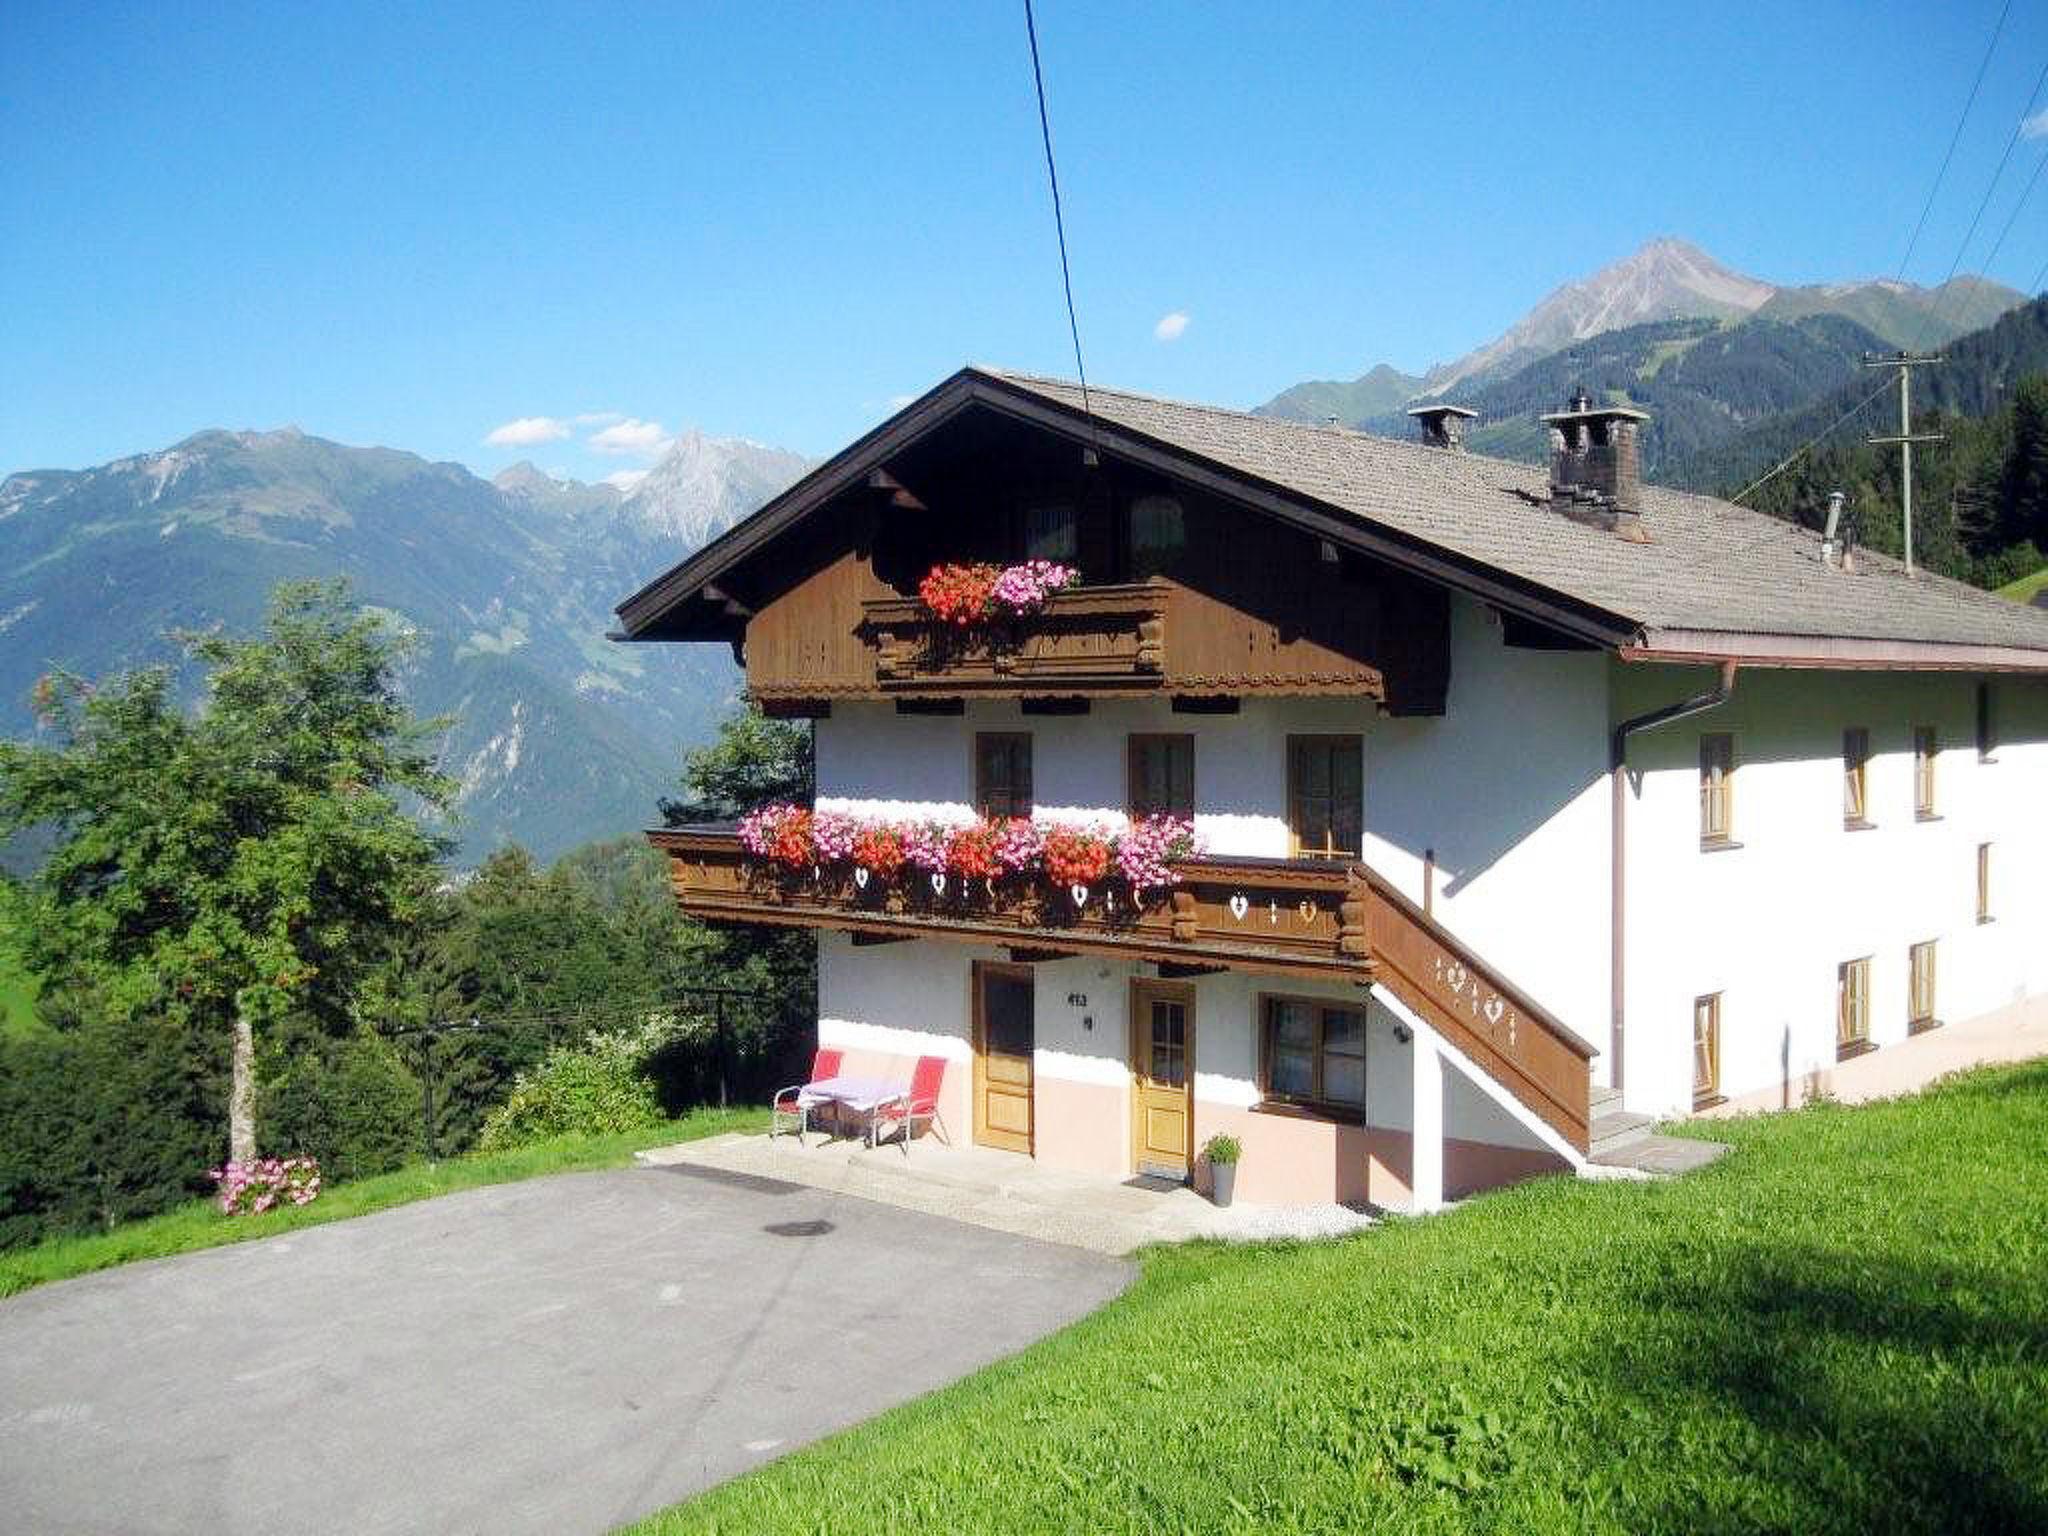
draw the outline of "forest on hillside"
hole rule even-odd
[[[329,1180],[367,1177],[420,1159],[568,1131],[622,1129],[618,1116],[673,1114],[719,1095],[759,1097],[785,1075],[813,1011],[809,936],[705,930],[677,912],[662,859],[637,836],[580,848],[545,866],[514,845],[465,878],[451,872],[443,783],[419,749],[434,724],[408,717],[393,682],[407,643],[333,585],[280,587],[260,635],[182,637],[209,682],[201,705],[183,705],[162,668],[91,681],[52,677],[38,693],[49,742],[0,744],[0,834],[38,831],[48,851],[26,876],[0,879],[0,1248],[142,1218],[213,1190],[209,1170],[258,1155],[316,1157]],[[806,792],[809,742],[805,732],[741,713],[680,767],[676,798],[648,808],[648,821],[727,818],[762,800]]]

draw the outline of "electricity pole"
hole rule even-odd
[[[1908,575],[1914,574],[1912,499],[1912,445],[1917,442],[1937,442],[1943,439],[1942,433],[1914,434],[1911,429],[1910,408],[1910,380],[1912,368],[1942,362],[1942,356],[1929,354],[1911,354],[1901,351],[1893,355],[1879,356],[1865,355],[1864,367],[1898,368],[1900,428],[1896,435],[1873,436],[1866,440],[1874,445],[1897,444],[1901,452],[1901,472],[1904,562]]]

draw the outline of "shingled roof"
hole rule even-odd
[[[2048,668],[2048,616],[1980,589],[1926,572],[1908,575],[1897,560],[1859,549],[1853,574],[1822,564],[1817,533],[1717,498],[1645,485],[1640,516],[1650,542],[1634,544],[1545,507],[1548,472],[1540,466],[1091,386],[1087,404],[1100,419],[1289,492],[1503,571],[1634,622],[1647,649],[1711,650],[1718,635],[1733,652],[1763,636],[2008,649],[2039,654],[2031,664]],[[1082,391],[1069,381],[991,370],[991,377],[1078,413]]]
[[[1493,600],[1643,659],[1734,659],[1766,664],[2048,670],[2048,614],[1862,550],[1852,574],[1823,565],[1816,533],[1719,499],[1646,485],[1641,494],[1642,543],[1573,520],[1547,506],[1548,475],[1540,466],[1091,386],[1084,416],[1081,387],[1069,381],[971,366],[945,381],[619,607],[627,637],[657,637],[663,615],[754,549],[959,409],[978,404],[1040,420],[1113,453],[1139,454],[1282,511],[1319,520],[1327,529]]]

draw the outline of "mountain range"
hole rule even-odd
[[[1780,329],[1832,318],[1856,326],[1878,348],[1934,347],[1987,325],[2026,296],[1980,277],[1958,276],[1933,289],[1887,279],[1800,286],[1777,285],[1734,270],[1687,241],[1662,237],[1584,279],[1559,286],[1499,336],[1456,359],[1416,375],[1384,362],[1353,379],[1305,381],[1285,390],[1258,409],[1284,418],[1368,427],[1422,398],[1474,405],[1474,398],[1537,363],[1600,337],[1673,321],[1710,321],[1714,331],[1739,332],[1755,325],[1765,337],[1759,351],[1786,345]],[[1834,341],[1849,340],[1851,333],[1837,330]]]
[[[28,471],[0,481],[0,735],[28,737],[36,728],[27,702],[36,677],[56,666],[90,677],[176,657],[166,632],[222,624],[244,630],[259,623],[267,590],[281,578],[347,576],[359,600],[387,609],[419,642],[404,685],[417,714],[452,717],[439,756],[459,784],[459,861],[469,863],[513,839],[544,857],[651,822],[659,796],[675,789],[682,749],[709,737],[740,680],[728,657],[707,647],[634,648],[606,640],[615,602],[787,485],[809,466],[803,456],[751,442],[686,433],[631,490],[559,479],[523,463],[486,482],[463,467],[385,448],[349,447],[289,428],[275,431],[203,431],[170,447],[81,471]]]

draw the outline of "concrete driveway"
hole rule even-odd
[[[1133,1273],[1124,1262],[822,1190],[700,1169],[650,1168],[550,1178],[458,1194],[287,1236],[109,1271],[0,1301],[0,1517],[8,1532],[604,1532],[1009,1354],[1116,1296]]]

